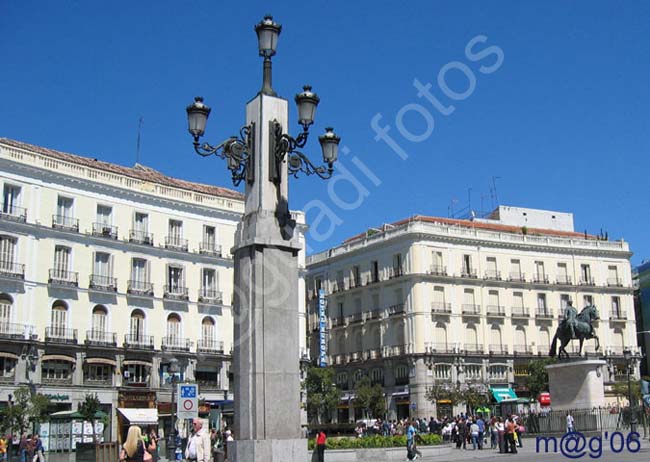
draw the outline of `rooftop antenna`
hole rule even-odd
[[[143,123],[143,118],[144,117],[140,116],[138,123],[137,148],[136,146],[136,164],[139,164],[140,156],[140,148],[141,134],[141,130]]]
[[[497,176],[492,176],[492,190],[494,202],[493,204],[493,208],[495,208],[499,205],[497,193],[496,180],[502,178]]]

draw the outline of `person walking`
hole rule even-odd
[[[472,445],[473,450],[477,450],[479,447],[478,441],[479,435],[479,427],[477,423],[473,421],[470,425],[470,433]]]
[[[324,431],[322,430],[321,429],[317,435],[316,440],[317,458],[318,462],[324,462],[324,454],[326,446],[326,435]]]
[[[0,462],[6,462],[7,458],[7,447],[8,449],[7,441],[9,441],[9,438],[5,439],[5,437],[0,437]]]
[[[185,458],[191,462],[210,462],[212,454],[210,440],[210,436],[206,429],[204,429],[202,420],[195,418],[192,422],[193,433],[189,439],[185,452]]]
[[[34,449],[32,460],[34,462],[45,462],[44,453],[44,446],[39,434],[35,434],[33,438],[32,444]]]
[[[515,424],[512,418],[507,418],[505,425],[505,439],[506,453],[517,454],[517,450],[515,440]]]
[[[123,462],[144,462],[145,446],[140,427],[132,424],[129,428],[126,441],[123,445],[120,453],[119,460]]]
[[[574,419],[571,414],[567,411],[566,420],[566,429],[567,433],[575,432]]]

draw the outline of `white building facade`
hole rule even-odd
[[[308,319],[312,357],[318,357],[318,289],[324,289],[327,297],[328,337],[328,359],[337,371],[337,383],[344,391],[337,415],[338,421],[353,421],[362,417],[354,408],[354,385],[364,375],[383,386],[389,418],[447,416],[466,409],[443,402],[433,404],[427,397],[427,390],[434,386],[476,387],[487,393],[494,389],[512,388],[519,396],[526,396],[527,364],[532,358],[547,357],[553,336],[569,299],[579,311],[586,305],[596,304],[601,315],[596,328],[601,347],[598,353],[592,340],[585,343],[587,353],[608,359],[607,383],[624,376],[625,368],[622,354],[624,346],[637,350],[629,248],[626,242],[602,240],[572,231],[573,216],[538,210],[503,208],[500,219],[496,210],[489,219],[471,221],[419,216],[374,229],[348,240],[342,245],[307,258]],[[558,223],[550,229],[534,228],[537,223]],[[505,218],[509,215],[516,215],[512,225]]]
[[[157,408],[160,428],[168,435],[170,426],[172,375],[167,370],[173,358],[178,361],[177,381],[198,383],[203,413],[214,409],[227,410],[234,397],[230,388],[229,371],[233,341],[233,261],[230,251],[244,209],[243,196],[236,191],[174,179],[143,166],[129,168],[0,138],[0,189],[3,193],[0,219],[0,358],[3,364],[0,380],[0,402],[7,404],[16,387],[24,383],[54,400],[60,410],[75,410],[87,393],[96,393],[113,422],[106,438],[117,440],[119,408]],[[300,224],[305,222],[303,214],[293,214]],[[304,251],[300,260],[304,272]]]

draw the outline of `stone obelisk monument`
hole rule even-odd
[[[252,126],[254,143],[246,184],[244,216],[237,230],[234,249],[234,348],[233,359],[235,398],[235,442],[229,446],[229,459],[238,462],[305,462],[307,458],[307,440],[301,439],[300,410],[298,284],[298,254],[300,247],[298,236],[288,210],[288,183],[286,162],[277,163],[272,153],[273,143],[269,132],[272,121],[277,121],[284,127],[288,127],[288,105],[285,99],[261,92],[247,104],[247,125]],[[279,167],[279,180],[272,181],[270,171]]]

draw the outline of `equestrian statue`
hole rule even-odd
[[[596,352],[600,346],[598,337],[595,332],[593,322],[599,319],[599,315],[596,306],[592,305],[587,306],[578,314],[577,310],[572,306],[572,302],[569,300],[564,312],[564,318],[557,329],[552,342],[549,353],[549,357],[569,358],[569,354],[565,348],[567,344],[574,339],[579,339],[579,344],[578,355],[580,357],[584,340],[592,338],[596,340]],[[559,352],[557,349],[557,341],[560,340]]]

